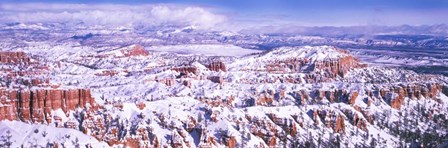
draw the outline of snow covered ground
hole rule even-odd
[[[185,45],[179,45],[157,46],[152,46],[145,48],[151,51],[156,51],[163,52],[176,53],[180,55],[194,55],[215,56],[234,56],[238,57],[243,56],[249,54],[261,52],[262,51],[257,50],[249,49],[244,48],[233,45],[227,44],[229,45],[213,44],[187,44]]]
[[[351,54],[331,46],[312,46],[280,47],[268,52],[261,53],[257,50],[246,49],[235,45],[209,44],[203,45],[189,44],[183,45],[149,46],[144,49],[150,53],[146,56],[125,56],[120,51],[128,48],[119,46],[107,47],[95,47],[70,44],[54,45],[37,42],[25,47],[16,48],[38,59],[47,62],[52,71],[48,76],[53,83],[61,84],[63,88],[79,87],[91,89],[96,102],[101,106],[97,111],[91,113],[81,110],[70,112],[67,117],[61,110],[54,112],[63,117],[63,121],[70,119],[77,119],[74,114],[90,115],[95,120],[100,120],[98,127],[104,126],[102,135],[92,132],[83,133],[73,129],[55,128],[53,123],[43,125],[13,121],[0,121],[0,134],[4,136],[11,134],[12,147],[22,145],[26,147],[35,145],[44,146],[49,142],[73,148],[78,142],[81,147],[89,143],[93,147],[124,146],[127,140],[142,137],[141,133],[153,138],[139,139],[139,144],[149,144],[171,147],[176,143],[184,147],[198,147],[202,144],[210,144],[214,147],[225,147],[233,137],[238,147],[277,147],[312,146],[333,147],[337,146],[348,147],[398,147],[415,145],[415,140],[399,134],[404,132],[419,136],[427,134],[440,139],[447,131],[431,129],[444,123],[440,116],[447,116],[447,96],[438,89],[437,95],[430,98],[422,98],[423,92],[432,84],[446,85],[446,76],[421,75],[412,71],[378,66],[352,69],[343,76],[330,76],[325,73],[311,71],[307,72],[290,70],[286,73],[272,73],[266,70],[266,65],[289,59],[307,59],[311,62],[304,64],[312,69],[315,63],[327,60],[336,61]],[[415,84],[422,87],[419,99],[404,97],[403,107],[398,109],[391,106],[391,102],[397,97],[399,92],[395,88],[406,88]],[[220,61],[226,65],[226,71],[213,71],[206,67],[214,61]],[[189,73],[176,71],[174,68],[195,67],[197,71]],[[105,71],[117,71],[116,75],[97,75]],[[123,143],[114,145],[110,137],[118,139]],[[331,93],[340,95],[331,100]],[[218,81],[212,81],[212,77],[219,77]],[[354,101],[350,102],[350,96],[355,96]],[[387,90],[383,96],[379,90]],[[394,131],[400,123],[399,132]],[[336,128],[338,119],[340,127]],[[316,80],[311,83],[305,80]],[[288,69],[288,65],[280,65]]]
[[[10,147],[43,147],[54,146],[57,144],[64,147],[83,147],[87,146],[96,147],[108,147],[108,145],[104,142],[99,141],[93,137],[84,134],[80,131],[72,129],[58,128],[46,125],[38,124],[28,124],[23,122],[17,121],[0,121],[0,135],[2,135],[1,140],[2,147],[6,147],[8,145],[7,142],[11,142]]]

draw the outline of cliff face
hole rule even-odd
[[[0,92],[0,102],[3,104],[0,107],[0,120],[19,120],[27,122],[33,122],[44,123],[44,121],[51,122],[52,118],[47,115],[50,115],[52,110],[62,109],[65,113],[71,110],[74,110],[78,107],[82,108],[86,108],[87,104],[93,107],[97,106],[94,100],[90,94],[90,90],[86,89],[69,89],[65,90],[59,89],[48,89],[26,90],[18,90],[16,89],[12,90],[2,89]]]
[[[207,66],[208,69],[212,71],[222,71],[226,72],[227,71],[226,67],[224,63],[220,61],[216,62],[213,62],[208,65]]]
[[[45,86],[49,84],[49,79],[45,75],[49,73],[49,68],[46,64],[42,64],[35,60],[32,61],[30,57],[29,57],[23,52],[0,52],[0,63],[2,67],[0,70],[1,75],[0,76],[0,82],[6,82],[6,87],[10,87],[8,85],[15,84],[11,87],[16,87],[20,85],[23,86]],[[1,83],[0,86],[1,88]]]
[[[30,63],[30,58],[23,52],[0,52],[0,63],[3,64],[26,64]]]
[[[186,74],[189,73],[197,74],[197,68],[193,66],[182,66],[184,67],[180,67],[172,68],[172,70],[177,72]]]
[[[261,57],[254,57],[255,62],[251,61],[250,67],[247,67],[247,69],[252,69],[259,70],[256,65],[264,64],[265,70],[272,73],[294,73],[301,72],[311,74],[315,77],[320,77],[317,75],[322,75],[322,77],[327,78],[334,78],[338,76],[344,77],[348,71],[357,68],[363,68],[368,66],[365,64],[361,64],[358,58],[356,58],[349,54],[348,51],[338,49],[334,47],[330,47],[323,49],[318,48],[314,49],[310,49],[305,47],[298,50],[293,48],[281,48],[260,56]],[[239,66],[245,66],[243,63]]]
[[[48,123],[55,119],[50,116],[52,111],[61,109],[65,112],[72,111],[79,107],[84,109],[88,103],[94,108],[96,104],[90,93],[90,89],[58,89],[59,85],[57,84],[50,85],[50,81],[46,74],[50,73],[51,71],[47,65],[47,63],[42,63],[35,59],[31,62],[30,58],[23,52],[0,52],[0,62],[4,68],[0,72],[8,74],[0,76],[1,80],[5,82],[6,86],[0,86],[0,120],[20,120],[25,122]],[[34,89],[26,89],[30,87]]]
[[[350,70],[356,68],[363,68],[368,66],[365,64],[361,64],[358,59],[351,56],[347,56],[334,60],[325,60],[314,63],[314,71],[324,71],[334,76],[337,75],[341,76],[342,77]]]
[[[345,133],[345,121],[343,116],[342,115],[338,115],[334,125],[334,128],[335,132],[341,133]]]
[[[135,45],[127,48],[131,48],[127,50],[122,50],[122,54],[123,53],[125,57],[140,56],[148,56],[149,54],[149,52],[145,50],[143,46],[139,45]]]
[[[411,84],[394,86],[390,88],[384,88],[380,90],[378,90],[380,96],[376,96],[383,99],[390,104],[392,108],[399,109],[401,108],[401,106],[404,102],[405,97],[407,97],[411,99],[420,99],[424,98],[431,99],[436,99],[436,101],[439,101],[436,97],[438,93],[442,92],[443,91],[443,87],[441,84],[437,83],[429,83],[425,84]]]
[[[358,68],[364,68],[368,65],[360,63],[359,59],[355,58],[351,56],[347,56],[336,59],[326,59],[312,62],[308,59],[304,58],[293,58],[285,60],[280,60],[274,61],[265,65],[266,72],[275,73],[290,73],[303,72],[307,74],[303,78],[305,82],[297,81],[300,83],[309,83],[328,82],[334,80],[337,76],[344,77],[348,71]],[[287,80],[291,82],[295,80]]]
[[[404,104],[406,97],[413,99],[420,99],[424,98],[429,99],[435,99],[436,101],[440,101],[437,97],[438,94],[444,91],[448,91],[447,87],[441,84],[437,83],[424,83],[422,84],[404,84],[384,86],[385,87],[370,90],[366,91],[367,101],[366,103],[370,104],[369,101],[371,99],[382,99],[389,104],[392,108],[396,109],[400,109],[402,104]],[[320,101],[325,98],[331,103],[346,103],[352,105],[354,105],[360,94],[356,91],[348,91],[344,89],[338,89],[334,90],[315,90],[311,92],[308,92],[304,90],[300,91],[295,91],[289,94],[296,99],[302,104],[306,104],[312,102]],[[263,97],[259,98],[259,99],[263,100]]]

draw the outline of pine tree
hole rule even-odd
[[[298,134],[296,134],[293,138],[290,144],[291,146],[291,147],[295,148],[300,146],[300,144]]]
[[[370,147],[376,147],[377,145],[377,141],[373,136],[370,143]]]
[[[339,133],[336,137],[336,147],[339,148],[340,148],[341,139],[340,138]]]
[[[10,148],[12,144],[11,139],[12,136],[10,131],[8,129],[6,132],[5,146],[9,148]]]
[[[74,147],[76,148],[80,148],[79,140],[77,136],[75,139],[75,141],[72,141]]]
[[[198,113],[197,116],[198,123],[202,122],[203,120],[203,115],[200,113]]]
[[[309,132],[309,136],[308,139],[305,143],[305,147],[315,147],[314,142],[314,138],[311,132]]]

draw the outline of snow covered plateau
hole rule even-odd
[[[296,35],[286,34],[276,35],[249,33],[207,32],[191,29],[145,28],[148,30],[93,28],[69,30],[60,28],[64,24],[27,24],[20,23],[0,26],[0,136],[0,147],[198,147],[202,148],[223,147],[395,147],[448,147],[448,113],[447,38],[429,35],[420,40],[416,36],[380,35],[373,37],[341,37],[337,35],[326,36],[305,34]]]

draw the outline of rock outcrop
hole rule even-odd
[[[216,62],[213,62],[208,65],[207,66],[208,69],[212,71],[222,71],[226,72],[227,71],[226,67],[224,63],[220,61]]]
[[[172,70],[180,73],[189,74],[187,73],[197,74],[198,70],[196,67],[192,66],[183,66],[181,67],[177,67],[170,69]]]
[[[143,46],[139,45],[134,45],[130,47],[132,49],[126,50],[122,50],[122,54],[123,53],[125,57],[138,56],[148,56],[149,54],[149,52],[145,50]]]
[[[363,68],[368,66],[365,64],[361,64],[358,59],[351,56],[348,56],[334,60],[330,60],[318,61],[315,63],[314,64],[314,71],[324,71],[332,75],[333,76],[338,75],[342,77],[350,70],[356,68]]]
[[[114,70],[105,70],[100,73],[95,73],[96,76],[114,76],[118,74],[118,71]]]
[[[48,89],[26,90],[19,90],[15,89],[11,90],[5,89],[0,89],[0,102],[3,104],[0,107],[0,120],[19,120],[27,122],[35,122],[39,123],[50,122],[52,120],[50,116],[51,112],[55,110],[61,109],[65,112],[72,110],[74,110],[79,107],[82,108],[87,108],[87,104],[94,108],[96,105],[95,100],[91,97],[90,90],[86,89]]]
[[[216,83],[223,84],[224,82],[224,81],[223,77],[219,76],[211,76],[206,79],[208,79],[213,82]]]
[[[350,94],[349,99],[349,104],[354,104],[356,100],[356,99],[358,96],[358,92],[354,92]]]
[[[424,98],[429,99],[434,99],[437,101],[439,101],[437,97],[438,93],[442,92],[443,91],[443,87],[441,84],[437,83],[428,83],[424,84],[412,84],[402,85],[392,86],[389,88],[383,88],[377,91],[379,95],[378,98],[382,98],[391,105],[391,107],[396,109],[400,109],[402,104],[404,103],[405,97],[407,97],[411,99],[420,99]]]
[[[3,64],[26,64],[30,63],[30,58],[23,52],[0,52],[0,63]]]
[[[345,121],[343,116],[342,115],[338,115],[336,119],[334,128],[335,132],[341,133],[345,133],[345,125],[344,121]]]

